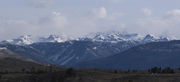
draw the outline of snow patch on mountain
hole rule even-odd
[[[93,47],[94,50],[98,49],[96,48],[98,47]]]

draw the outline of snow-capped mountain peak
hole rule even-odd
[[[112,42],[127,41],[134,40],[138,40],[142,39],[142,36],[141,36],[137,34],[131,34],[116,32],[97,32],[99,33],[91,34],[87,35],[87,38],[91,39],[89,40],[98,41]]]
[[[31,35],[23,35],[25,36],[21,36],[15,39],[9,40],[5,40],[1,42],[3,43],[7,43],[19,45],[28,45],[33,43],[32,38],[31,40]]]
[[[162,40],[166,40],[167,41],[172,40],[168,37],[161,36],[160,39]]]
[[[147,42],[162,41],[166,41],[170,40],[166,37],[158,37],[151,34],[148,34],[144,36],[139,34],[130,34],[126,33],[114,32],[100,32],[96,33],[93,33],[86,36],[88,37],[82,39],[96,41],[111,42],[115,42],[130,41],[142,41]]]
[[[148,34],[144,37],[144,41],[152,41],[157,40],[157,37],[153,36],[155,35]]]
[[[62,42],[67,41],[67,39],[65,35],[58,36],[56,35],[50,35],[47,37],[43,37],[39,38],[39,41],[37,42]]]
[[[148,42],[159,41],[167,41],[171,40],[167,37],[162,36],[158,37],[151,34],[149,34],[145,36],[143,40],[144,41]]]
[[[31,35],[27,35],[21,36],[15,39],[9,40],[5,40],[0,43],[9,43],[19,45],[28,45],[33,43],[44,42],[57,42],[59,43],[68,41],[73,40],[80,41],[78,40],[85,41],[90,41],[105,42],[109,42],[113,43],[122,42],[132,41],[135,42],[133,41],[144,42],[142,43],[146,42],[150,42],[165,41],[173,40],[174,39],[170,39],[166,37],[161,36],[159,37],[155,36],[151,34],[148,34],[144,36],[139,34],[132,34],[117,32],[96,32],[98,33],[94,33],[88,34],[89,35],[76,39],[78,38],[70,38],[63,34],[59,35],[50,35],[47,37],[39,37],[35,39],[37,40],[32,40]]]

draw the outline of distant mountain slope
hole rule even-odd
[[[70,42],[58,43],[37,43],[30,45],[32,47],[38,50],[42,53],[43,53],[45,57],[54,62],[55,62],[60,65],[69,66],[74,65],[74,64],[79,62],[86,61],[99,58],[106,57],[123,51],[139,44],[141,43],[135,42],[122,42],[116,43],[106,42],[102,42],[84,41],[68,41]]]
[[[121,52],[130,48],[138,45],[147,43],[152,42],[167,41],[170,39],[161,37],[156,37],[151,35],[141,36],[137,34],[124,34],[117,32],[110,32],[108,33],[95,33],[91,34],[86,37],[80,38],[76,40],[71,40],[63,42],[64,41],[60,42],[56,41],[57,42],[48,42],[48,41],[36,43],[29,45],[30,46],[35,49],[42,53],[44,57],[45,57],[51,61],[56,62],[56,64],[65,66],[69,66],[68,67],[80,62],[87,61],[99,58],[101,58],[113,55]],[[59,38],[55,36],[51,36],[51,40],[55,41],[54,40],[55,38],[53,37]]]
[[[31,59],[38,62],[45,63],[53,63],[53,62],[44,57],[42,53],[35,49],[29,46],[22,46],[10,44],[5,44],[7,43],[3,44],[0,44],[1,49],[2,48],[6,48],[12,52],[18,54],[18,55],[23,57],[26,58]]]
[[[98,59],[91,61],[86,62],[82,62],[78,64],[74,65],[74,67],[79,68],[96,68],[113,69],[142,69],[151,68],[155,66],[167,67],[168,66],[176,68],[180,67],[180,41],[172,41],[168,42],[155,42],[142,45],[135,47],[132,48],[116,55],[111,56],[109,57]]]

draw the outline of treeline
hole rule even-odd
[[[155,67],[153,68],[148,70],[149,73],[153,73],[164,74],[171,74],[175,73],[175,70],[177,69],[173,69],[169,67],[164,68],[164,69],[160,67]],[[180,70],[179,68],[178,70]]]
[[[119,74],[117,73],[127,73],[125,74],[134,73],[139,73],[152,74],[169,74],[180,73],[180,68],[175,69],[170,67],[163,68],[161,67],[155,67],[145,70],[129,70],[125,71],[121,70],[108,70],[109,72],[115,73]],[[107,71],[107,70],[106,70],[106,71]]]
[[[71,72],[72,71],[84,71],[89,72],[87,71],[93,72],[91,71],[97,72],[95,71],[99,72],[98,71],[104,72],[115,73],[142,73],[140,72],[147,73],[151,73],[162,74],[171,73],[171,74],[173,73],[180,72],[180,68],[176,69],[174,69],[170,67],[163,68],[159,67],[154,67],[150,69],[146,70],[125,70],[127,71],[123,70],[113,70],[97,69],[81,69],[77,70],[73,68],[69,68],[59,69],[58,67],[50,66],[44,66],[44,68],[38,68],[34,67],[28,68],[22,68],[21,70],[15,71],[11,72],[13,71],[7,70],[7,69],[3,71],[1,70],[0,69],[0,74],[16,73],[32,74],[36,74],[47,73],[56,72],[63,71],[67,71],[67,73]]]

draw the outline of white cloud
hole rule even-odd
[[[40,24],[47,25],[52,25],[56,27],[60,28],[67,24],[68,22],[67,18],[64,16],[59,12],[53,12],[51,15],[40,19],[39,22]]]
[[[92,10],[95,17],[97,18],[110,20],[114,20],[124,15],[122,12],[113,12],[109,13],[105,7],[99,7],[101,8],[96,8]]]
[[[42,34],[57,34],[62,32],[68,27],[66,27],[69,23],[67,18],[60,13],[58,12],[54,12],[49,16],[47,16],[39,19],[39,21],[37,25],[39,28],[39,30],[43,30],[39,32]]]
[[[146,16],[151,16],[152,14],[152,10],[147,8],[143,8],[142,11]]]
[[[80,16],[76,16],[70,17],[64,13],[54,12],[49,15],[45,16],[42,17],[44,18],[39,18],[39,22],[32,22],[21,20],[1,20],[0,18],[0,29],[1,27],[0,34],[0,38],[16,37],[21,35],[24,34],[31,34],[35,36],[38,35],[60,34],[64,33],[73,36],[78,36],[86,34],[92,32],[106,31],[113,30],[126,31],[132,33],[140,33],[144,34],[151,33],[157,35],[163,35],[161,34],[170,35],[177,35],[180,39],[180,31],[179,33],[180,27],[179,29],[180,23],[180,10],[177,9],[168,11],[161,16],[155,17],[151,16],[134,20],[130,22],[121,20],[121,16],[123,16],[123,13],[119,12],[108,12],[107,8],[102,7],[100,8],[96,8],[91,15]]]
[[[180,16],[180,9],[173,9],[175,10],[168,11],[167,14],[173,16]]]
[[[33,24],[30,23],[23,20],[19,20],[5,19],[0,19],[0,30],[1,28],[0,32],[0,36],[1,34],[0,39],[5,39],[15,37],[17,37],[23,34],[27,34],[36,33],[37,29],[37,27]]]
[[[93,9],[93,13],[96,17],[101,18],[106,18],[108,15],[106,8],[102,7],[98,8]]]
[[[0,37],[1,40],[4,39],[21,36],[21,35],[25,34],[28,35],[32,35],[36,36],[43,35],[55,34],[59,34],[65,30],[66,25],[68,25],[68,21],[67,18],[60,13],[56,12],[54,12],[49,16],[44,16],[43,18],[39,18],[39,22],[34,22],[22,20],[8,19],[0,19],[0,35],[3,35],[1,36]]]
[[[37,7],[49,7],[53,5],[54,3],[54,1],[52,0],[29,0],[30,5]]]
[[[81,36],[91,32],[107,31],[113,29],[118,29],[118,27],[125,27],[120,23],[116,24],[115,22],[114,24],[114,19],[116,19],[121,16],[122,16],[122,13],[118,12],[116,13],[113,12],[108,14],[106,9],[103,7],[99,8],[98,8],[93,12],[93,16],[91,15],[79,16],[67,17],[69,16],[62,14],[64,13],[57,12],[53,12],[49,15],[44,16],[40,18],[36,18],[38,19],[38,22],[34,22],[22,20],[4,20],[4,22],[3,23],[0,18],[0,25],[1,30],[0,31],[0,35],[1,35],[12,37],[17,37],[22,35],[25,34],[36,36],[42,35],[57,34],[66,34],[72,36]],[[9,37],[3,37],[1,36],[0,39],[6,39]],[[95,14],[96,12],[96,16]],[[35,21],[37,21],[36,19]]]
[[[166,19],[177,20],[175,21],[180,20],[180,9],[173,9],[175,10],[168,11],[164,17]]]
[[[114,12],[116,13],[111,13],[108,17],[108,19],[113,20],[117,19],[122,16],[125,15],[121,12]]]
[[[137,33],[141,33],[145,34],[150,33],[157,35],[163,35],[174,36],[180,38],[180,31],[179,33],[180,27],[179,29],[180,25],[180,10],[176,10],[178,9],[169,11],[162,16],[157,17],[153,17],[143,18],[136,20],[135,24],[131,23],[132,24],[125,28],[128,28],[127,32],[128,31],[129,31]]]

